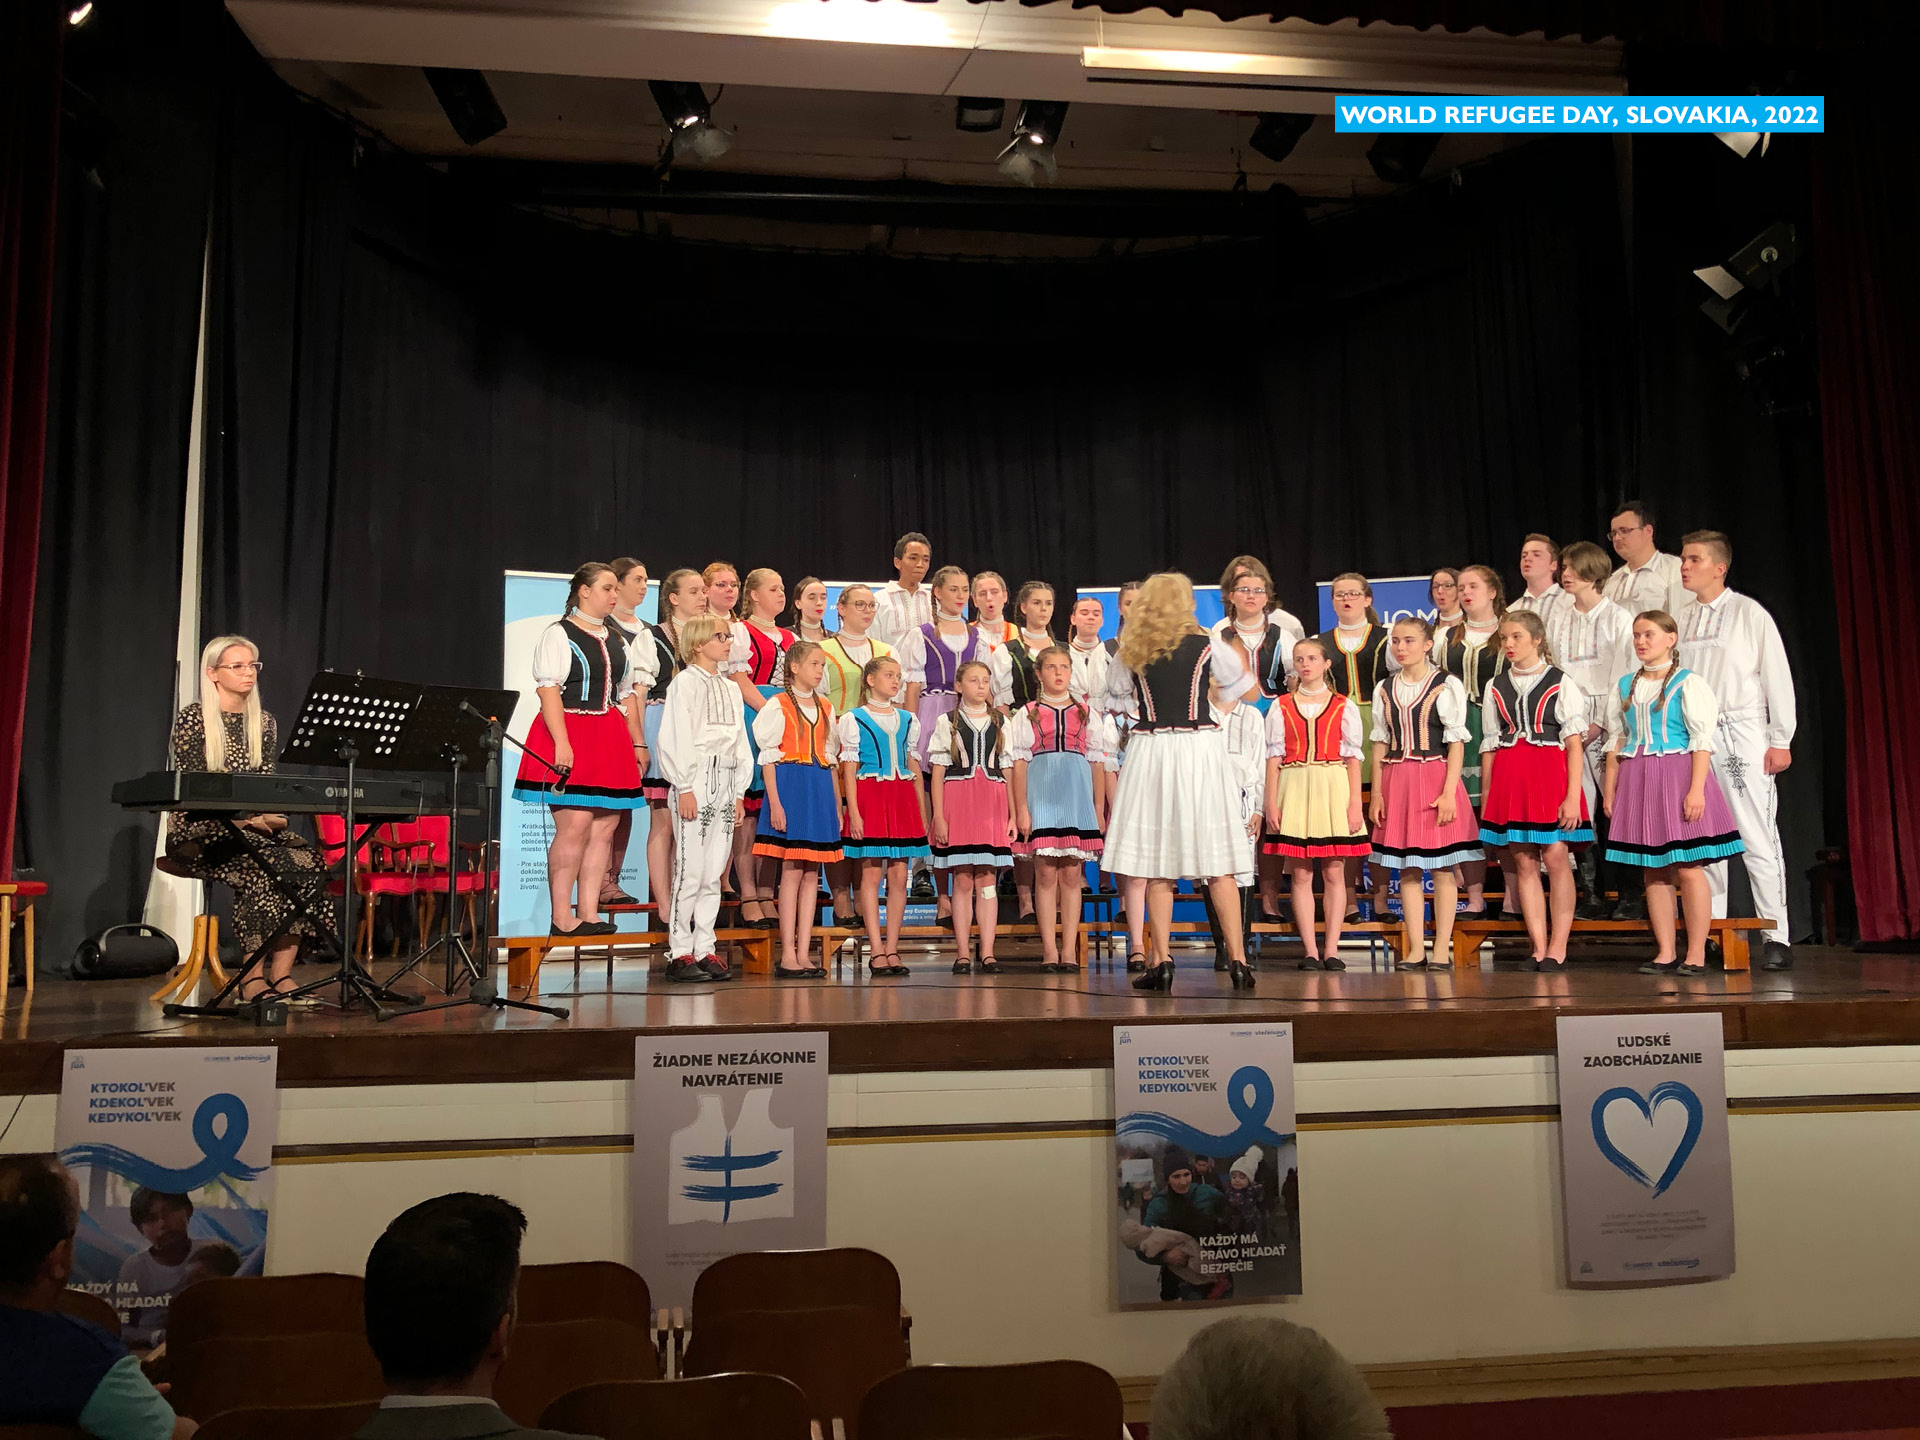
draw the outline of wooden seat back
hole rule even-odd
[[[696,1314],[682,1371],[688,1375],[713,1375],[737,1370],[779,1375],[795,1384],[805,1396],[809,1416],[828,1428],[835,1418],[844,1422],[849,1438],[855,1435],[860,1404],[875,1383],[909,1365],[909,1357],[896,1312],[866,1307],[823,1307],[818,1309],[748,1310]]]
[[[561,1396],[583,1387],[611,1382],[655,1380],[660,1372],[658,1357],[649,1334],[638,1326],[608,1319],[580,1319],[536,1324],[516,1324],[505,1361],[495,1383],[494,1397],[501,1409],[521,1426],[536,1427],[545,1409]]]
[[[211,1278],[194,1283],[175,1297],[169,1307],[166,1326],[169,1352],[210,1339],[226,1336],[254,1338],[324,1333],[364,1334],[363,1281],[359,1276],[330,1273]]]
[[[864,1397],[858,1422],[862,1440],[1109,1440],[1122,1433],[1123,1405],[1118,1385],[1107,1371],[1083,1361],[1058,1360],[994,1366],[917,1366],[881,1379]]]
[[[261,1407],[225,1411],[202,1425],[196,1433],[196,1440],[349,1440],[379,1408],[378,1401],[359,1401],[346,1403],[295,1407]]]
[[[594,1385],[567,1393],[548,1406],[538,1424],[544,1429],[611,1440],[703,1440],[707,1437],[750,1437],[754,1440],[809,1440],[810,1430],[806,1399],[794,1383],[773,1374],[723,1373],[699,1378]]]
[[[625,1265],[610,1260],[521,1266],[518,1285],[517,1322],[523,1325],[582,1319],[614,1319],[647,1330],[652,1324],[652,1305],[649,1288],[643,1277]]]
[[[362,1402],[378,1402],[386,1392],[380,1368],[362,1334],[338,1332],[252,1336],[223,1335],[177,1347],[169,1334],[166,1376],[173,1386],[168,1398],[177,1413],[204,1423],[230,1410],[302,1408]]]

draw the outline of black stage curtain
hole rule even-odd
[[[54,886],[42,914],[41,963],[63,967],[84,934],[139,916],[152,870],[153,818],[121,813],[108,802],[111,781],[164,766],[172,705],[188,437],[214,138],[216,72],[206,48],[225,20],[217,8],[119,6],[72,33],[67,49],[67,123],[63,132],[52,395],[22,800],[23,859]]]

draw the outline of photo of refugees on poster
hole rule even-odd
[[[273,1047],[183,1048],[67,1051],[56,1121],[56,1147],[78,1188],[81,1208],[70,1287],[100,1296],[116,1308],[123,1322],[122,1340],[132,1350],[149,1351],[164,1342],[168,1309],[176,1295],[204,1279],[263,1273],[277,1120],[277,1052]]]
[[[1115,1028],[1114,1035],[1115,1136],[1114,1247],[1116,1305],[1124,1309],[1259,1300],[1301,1293],[1299,1184],[1292,1075],[1292,1037],[1290,1025],[1195,1024]]]

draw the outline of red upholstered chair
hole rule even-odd
[[[361,911],[357,943],[363,958],[370,959],[376,907],[381,899],[413,900],[419,892],[423,879],[414,869],[418,821],[402,821],[379,826],[363,844],[355,861],[354,880],[356,893],[368,901]],[[347,845],[344,816],[323,814],[314,816],[321,847],[330,864],[337,864]],[[329,884],[329,893],[336,896],[343,894],[343,882],[336,879]]]
[[[410,824],[414,827],[413,857],[415,874],[422,880],[419,891],[421,935],[425,935],[432,924],[437,902],[446,896],[449,863],[458,865],[454,880],[456,896],[464,899],[467,926],[474,927],[477,897],[489,888],[494,877],[485,872],[487,844],[477,841],[459,841],[457,857],[450,862],[450,822],[447,816],[423,816]]]
[[[48,894],[46,882],[25,880],[0,881],[0,1004],[4,1002],[10,982],[12,931],[15,915],[20,914],[23,924],[25,989],[30,998],[35,987],[35,921],[33,901]]]

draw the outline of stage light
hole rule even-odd
[[[86,1],[68,13],[69,26],[78,27],[86,23],[91,16],[94,7],[91,0]]]
[[[1004,122],[1004,100],[996,98],[974,97],[961,97],[956,100],[955,113],[955,127],[960,131],[974,133],[991,133],[997,131]]]
[[[1366,153],[1368,162],[1378,178],[1392,184],[1409,184],[1416,181],[1437,148],[1440,137],[1434,134],[1390,134],[1379,136]]]
[[[1744,290],[1770,286],[1798,259],[1799,251],[1796,228],[1789,222],[1776,222],[1733,255],[1723,264],[1696,269],[1693,273],[1713,290],[1722,301],[1730,301]]]
[[[1742,159],[1750,158],[1757,151],[1763,158],[1770,144],[1770,132],[1715,132],[1715,137]]]
[[[477,70],[425,67],[423,72],[454,131],[465,144],[472,147],[505,129],[507,121],[483,73]]]
[[[999,172],[1030,187],[1042,172],[1050,182],[1057,176],[1055,149],[1068,107],[1067,102],[1029,100],[1022,103],[1015,125],[1013,137],[996,158]]]
[[[649,88],[671,132],[671,143],[675,157],[711,161],[723,155],[734,145],[734,135],[712,121],[710,105],[702,86],[691,82],[649,81]]]
[[[1261,114],[1249,140],[1251,148],[1275,163],[1284,162],[1300,140],[1314,124],[1315,117],[1310,114],[1285,112]]]

